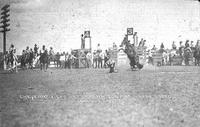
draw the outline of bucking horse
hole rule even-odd
[[[143,65],[139,63],[139,57],[137,53],[136,47],[128,41],[127,42],[124,38],[124,41],[123,41],[121,46],[125,45],[125,47],[124,51],[127,55],[127,56],[130,61],[130,65],[132,70],[141,69],[143,68]]]

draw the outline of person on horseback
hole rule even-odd
[[[21,68],[24,69],[25,67],[25,50],[22,51],[21,62]]]
[[[189,40],[186,40],[185,45],[185,47],[190,47],[189,42]]]
[[[29,46],[27,46],[26,49],[26,54],[29,54],[30,52]]]
[[[31,69],[33,69],[33,65],[34,53],[32,49],[30,49],[29,61],[29,65]]]
[[[11,64],[11,66],[13,66],[14,58],[14,54],[15,48],[13,44],[12,43],[9,49],[9,56],[10,60],[9,60]]]
[[[15,68],[17,73],[18,72],[17,65],[18,58],[17,58],[16,54],[16,50],[13,44],[12,43],[9,49],[9,57],[8,64],[10,60],[11,66],[10,71],[13,71]]]
[[[130,61],[130,65],[132,69],[136,68],[137,63],[136,65],[137,62],[136,61],[137,54],[135,46],[130,43],[130,42],[129,40],[126,44],[125,48],[125,52],[127,55]]]
[[[199,65],[200,67],[200,40],[197,40],[197,42],[195,46],[195,49],[193,54],[195,59],[195,65]]]
[[[49,59],[48,63],[49,65],[51,61],[53,61],[55,65],[56,60],[57,62],[56,57],[56,53],[55,55],[54,51],[52,47],[50,47],[49,54]]]
[[[39,48],[36,43],[34,46],[34,53],[37,57],[38,54],[38,50]]]
[[[54,51],[52,47],[50,47],[49,54],[50,55],[55,55]]]
[[[191,41],[190,46],[190,47],[193,52],[195,49],[194,43],[195,42]]]

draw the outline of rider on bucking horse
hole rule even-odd
[[[128,39],[127,34],[124,38],[123,42],[122,42],[121,46],[125,45],[125,47],[124,51],[127,55],[130,61],[130,65],[132,69],[136,69],[137,68],[142,69],[143,67],[144,66],[139,63],[139,57],[137,53],[136,47],[133,43],[132,45]]]

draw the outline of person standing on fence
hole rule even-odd
[[[164,45],[165,44],[161,43],[160,49],[164,50]]]
[[[153,47],[151,50],[157,50],[156,46],[154,44]]]
[[[189,40],[186,40],[185,45],[185,47],[189,47],[190,45],[189,44]]]
[[[177,47],[176,46],[175,42],[173,41],[172,45],[172,49],[175,50],[176,50]]]
[[[82,33],[81,36],[81,49],[85,49],[85,37]]]

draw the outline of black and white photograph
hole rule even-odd
[[[0,0],[0,127],[200,127],[200,0]]]

